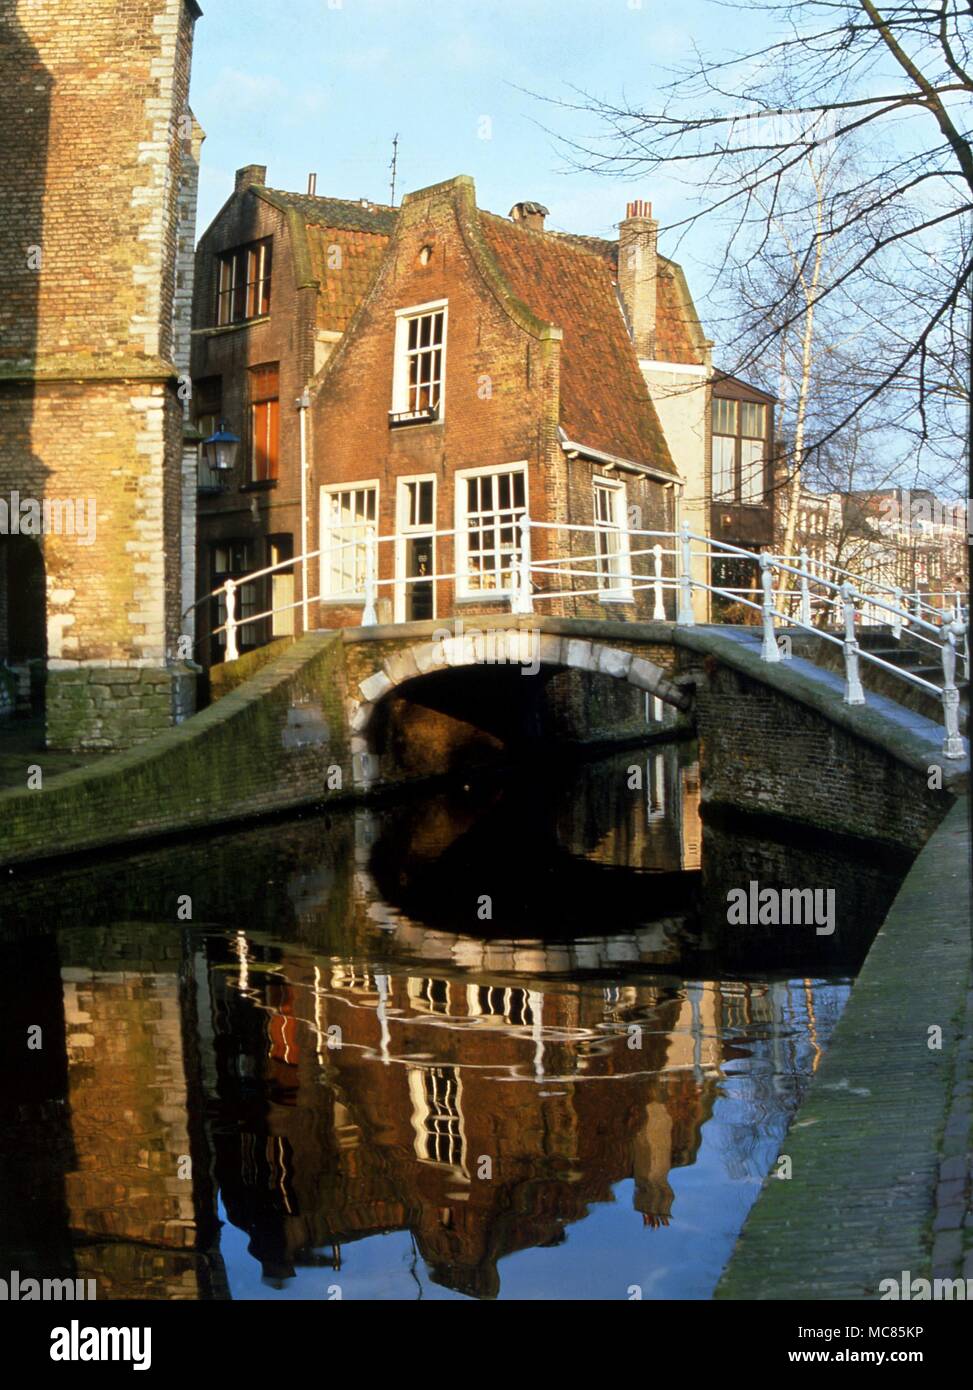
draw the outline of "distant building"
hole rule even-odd
[[[836,580],[844,572],[873,584],[902,589],[903,595],[918,595],[936,608],[952,607],[957,593],[968,593],[968,526],[965,502],[938,498],[931,490],[912,490],[895,487],[819,493],[805,486],[800,493],[794,547],[796,554],[806,551],[813,567],[825,578]],[[776,545],[783,546],[783,517],[779,521]],[[876,620],[885,620],[877,610],[872,616]]]
[[[187,107],[194,26],[200,11],[194,0],[144,0],[136,6],[59,2],[6,4],[0,60],[0,122],[11,133],[0,171],[0,501],[0,660],[22,673],[34,671],[37,699],[46,698],[46,741],[53,747],[112,748],[138,742],[179,719],[189,706],[192,678],[179,666],[183,564],[192,554],[194,495],[182,496],[183,408],[179,379],[188,380],[188,338],[177,322],[191,294],[195,180],[201,134]]]

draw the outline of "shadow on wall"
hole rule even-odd
[[[47,658],[47,602],[43,540],[19,534],[23,502],[43,503],[49,470],[32,450],[39,344],[38,326],[44,245],[43,234],[52,80],[17,15],[25,7],[16,0],[0,0],[0,124],[17,135],[6,143],[0,167],[0,204],[3,234],[0,238],[0,281],[5,289],[0,301],[0,664],[16,665],[21,673],[20,688],[29,688],[25,674],[33,667],[35,696],[42,699],[44,666]]]

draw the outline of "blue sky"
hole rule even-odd
[[[686,192],[673,181],[634,182],[573,172],[545,125],[568,134],[594,131],[594,120],[548,106],[527,93],[572,98],[572,86],[604,97],[644,103],[664,78],[664,69],[689,58],[692,42],[724,54],[745,41],[740,14],[703,0],[684,0],[679,5],[652,0],[274,0],[202,0],[204,16],[197,27],[191,100],[205,131],[198,230],[202,231],[231,192],[234,169],[248,163],[267,164],[269,185],[304,191],[310,170],[318,174],[318,193],[388,202],[392,136],[400,134],[398,194],[465,172],[475,178],[480,205],[505,215],[515,201],[537,198],[551,209],[550,227],[611,236],[629,198],[647,197],[664,224],[680,215]],[[694,252],[702,268],[712,233],[699,233],[695,242],[679,247],[679,257],[691,270]],[[663,250],[675,251],[674,239],[663,239]]]

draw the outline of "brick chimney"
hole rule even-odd
[[[252,185],[265,186],[268,166],[250,165],[236,170],[235,181],[235,192],[243,192]]]
[[[640,199],[627,204],[626,215],[619,227],[618,284],[628,318],[635,347],[639,358],[655,358],[657,296],[657,244],[658,222],[651,217],[651,203]]]
[[[512,220],[534,230],[543,231],[546,217],[550,212],[546,207],[537,202],[531,201],[523,201],[514,205],[509,214]]]

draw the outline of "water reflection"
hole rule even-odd
[[[36,878],[21,873],[1,896],[0,1003],[18,1027],[41,1023],[47,1044],[40,1052],[10,1051],[2,1108],[0,1258],[10,1270],[98,1277],[100,1297],[599,1297],[707,1297],[847,997],[849,976],[904,872],[855,849],[699,817],[699,775],[693,747],[685,745],[515,780],[490,780],[393,807],[310,819]],[[842,926],[837,940],[728,936],[720,903],[741,874],[837,886]]]

